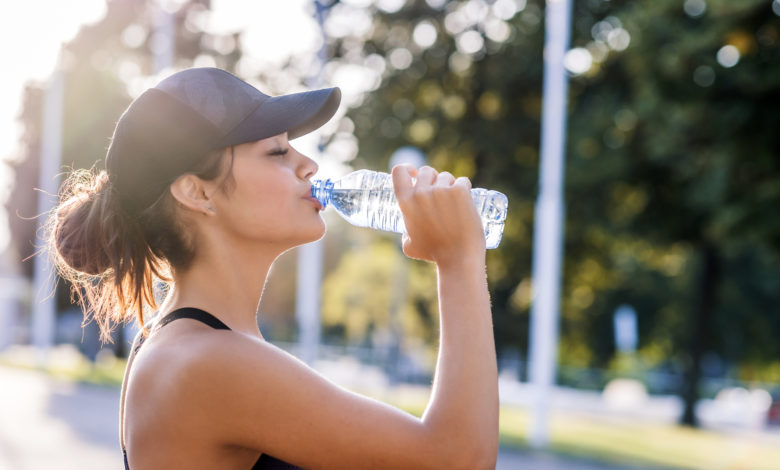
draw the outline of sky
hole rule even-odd
[[[60,46],[74,37],[82,25],[93,23],[102,19],[106,12],[105,0],[82,0],[65,2],[60,0],[27,0],[23,2],[16,2],[11,13],[0,16],[0,58],[4,62],[3,73],[0,78],[0,157],[7,158],[15,152],[21,130],[15,122],[21,106],[21,97],[25,82],[32,80],[42,82],[50,76],[55,64]],[[309,11],[308,0],[286,0],[282,2],[274,2],[273,15],[268,14],[268,1],[212,0],[213,12],[210,18],[208,28],[215,32],[246,30],[246,41],[251,54],[275,62],[280,62],[290,54],[298,54],[316,49],[319,39],[316,30],[316,23]],[[285,37],[283,44],[276,40],[268,40],[273,37]],[[24,44],[25,48],[17,48],[18,44]]]
[[[11,160],[19,154],[19,139],[23,131],[17,122],[25,83],[31,81],[45,83],[54,69],[61,45],[72,39],[82,25],[94,23],[102,19],[106,11],[105,0],[26,0],[17,2],[0,17],[0,58],[3,62],[3,72],[0,77],[0,162]],[[212,0],[212,12],[205,27],[211,32],[220,33],[244,31],[242,44],[247,57],[261,58],[260,65],[281,64],[291,55],[309,54],[315,55],[321,42],[318,26],[312,14],[311,0],[260,1]],[[9,236],[2,205],[7,198],[12,186],[12,174],[4,164],[0,163],[0,252],[7,246]],[[302,138],[298,140],[302,151],[316,149],[316,142]],[[162,7],[174,8],[184,0],[159,0]],[[346,86],[345,102],[350,94],[349,77],[343,75],[342,80]],[[373,0],[348,0],[344,2],[356,6]],[[398,3],[403,4],[403,0],[379,0],[389,4]]]
[[[68,2],[52,0],[29,0],[15,3],[0,16],[0,59],[3,63],[3,71],[0,75],[0,160],[8,160],[17,155],[22,128],[16,121],[21,109],[21,99],[25,83],[29,81],[45,81],[50,75],[56,62],[59,48],[62,43],[74,37],[81,25],[99,20],[106,13],[104,0],[80,0],[76,2]],[[12,174],[4,164],[0,163],[0,203],[6,200],[11,190]],[[0,252],[8,245],[9,237],[4,208],[0,205]],[[16,47],[24,44],[24,48]]]
[[[50,75],[56,61],[60,44],[73,38],[81,25],[99,20],[105,13],[105,4],[103,0],[80,0],[76,2],[65,2],[53,0],[29,0],[22,2],[15,2],[13,8],[8,8],[0,18],[0,56],[4,64],[0,80],[0,154],[5,159],[16,150],[17,140],[21,131],[15,121],[20,111],[22,91],[25,83],[29,80],[43,81]],[[23,44],[24,48],[16,47]]]

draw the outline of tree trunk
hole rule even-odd
[[[695,427],[699,425],[695,412],[695,405],[699,398],[699,387],[701,376],[701,361],[707,345],[711,328],[709,322],[715,305],[720,264],[716,247],[705,241],[700,248],[700,267],[696,289],[693,296],[694,305],[691,310],[692,316],[687,324],[688,328],[686,346],[688,356],[685,373],[682,394],[684,409],[681,418],[681,424]]]

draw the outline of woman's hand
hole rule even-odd
[[[476,259],[485,260],[485,238],[482,225],[470,194],[471,182],[465,177],[455,178],[448,172],[439,173],[431,167],[425,166],[418,170],[409,165],[400,165],[393,168],[392,172],[394,189],[404,220],[407,232],[403,238],[403,251],[408,257],[435,262],[442,268],[465,261],[470,262]]]

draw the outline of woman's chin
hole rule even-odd
[[[294,246],[298,246],[314,242],[319,240],[323,238],[326,232],[326,227],[323,221],[320,225],[316,227],[312,227],[304,233],[299,234],[295,241]]]
[[[306,241],[303,243],[309,243],[317,241],[323,238],[326,232],[326,227],[323,220],[321,225],[317,229],[312,231],[310,238]]]

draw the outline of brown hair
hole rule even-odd
[[[155,282],[172,282],[172,273],[178,269],[186,269],[195,256],[195,240],[184,228],[175,200],[167,188],[154,203],[135,217],[130,217],[120,204],[118,196],[105,171],[85,170],[72,171],[61,187],[59,204],[50,215],[46,239],[53,264],[60,276],[71,283],[71,298],[83,308],[86,323],[93,319],[99,324],[102,341],[111,341],[110,332],[116,324],[136,318],[143,327],[145,308],[156,309]],[[225,174],[220,188],[227,193],[232,180],[233,147],[231,151],[229,165],[225,164],[224,149],[212,152],[191,172],[203,180],[212,181]]]

